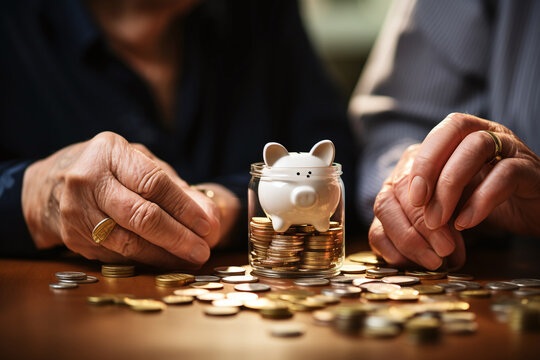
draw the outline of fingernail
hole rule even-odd
[[[441,205],[438,201],[431,201],[427,207],[424,213],[424,219],[427,227],[432,230],[439,228],[441,226],[442,214],[443,209]]]
[[[455,250],[455,245],[453,241],[447,237],[446,233],[442,231],[435,231],[429,236],[430,243],[437,255],[441,257],[445,257],[451,254]]]
[[[427,184],[423,178],[419,176],[415,176],[412,181],[409,188],[409,197],[410,201],[413,206],[420,206],[424,205],[427,194],[428,189]]]
[[[199,236],[204,237],[210,234],[211,228],[209,222],[202,218],[198,218],[194,221],[193,225],[193,229]]]
[[[438,256],[436,255],[434,251],[428,248],[427,248],[420,250],[418,257],[420,263],[427,268],[432,270],[436,269],[441,266],[442,262],[442,259]]]
[[[473,216],[473,212],[472,208],[468,207],[467,207],[460,213],[455,222],[455,226],[457,230],[462,230],[468,227],[472,221]]]
[[[210,255],[210,252],[209,248],[201,244],[196,243],[191,250],[190,256],[190,260],[196,264],[200,264],[205,263],[208,259]]]

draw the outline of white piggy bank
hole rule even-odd
[[[328,230],[331,217],[335,211],[341,196],[340,177],[335,175],[332,166],[336,149],[330,140],[323,140],[314,145],[309,153],[289,153],[285,147],[278,143],[272,142],[265,145],[263,153],[265,164],[258,189],[259,201],[265,213],[272,221],[274,230],[278,232],[285,232],[291,225],[312,224],[318,232],[323,232]]]

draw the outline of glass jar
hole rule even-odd
[[[262,276],[278,278],[321,277],[338,275],[343,262],[345,253],[345,239],[344,186],[340,176],[342,172],[340,164],[334,163],[329,167],[314,168],[301,167],[276,169],[267,167],[262,161],[251,165],[251,178],[248,189],[248,238],[249,260],[253,273]]]

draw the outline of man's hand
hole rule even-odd
[[[198,267],[208,259],[210,250],[219,240],[220,230],[220,211],[213,202],[198,191],[189,187],[169,165],[158,159],[142,145],[129,143],[116,133],[104,132],[86,142],[69,146],[30,166],[24,175],[22,201],[25,220],[38,248],[44,248],[63,243],[72,250],[90,259],[97,259],[107,262],[122,262],[130,260],[167,268]],[[95,244],[91,236],[94,226],[108,216],[116,221],[117,225],[107,238],[99,245]]]

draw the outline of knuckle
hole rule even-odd
[[[128,222],[131,228],[137,232],[141,234],[147,234],[155,232],[159,229],[160,223],[160,210],[159,206],[154,203],[146,201],[143,201],[134,205],[134,206],[130,213],[131,214]]]
[[[453,173],[446,171],[441,172],[441,173],[437,182],[437,187],[441,189],[449,189],[451,192],[454,188],[455,189],[459,188],[459,179],[456,178]]]
[[[387,203],[391,195],[389,190],[381,190],[377,195],[374,202],[373,209],[375,216],[379,217],[386,207],[386,203]]]
[[[119,253],[123,256],[127,258],[137,258],[141,254],[143,247],[141,246],[139,238],[135,234],[131,233],[128,233],[120,239]]]
[[[503,178],[508,178],[510,179],[518,176],[520,171],[520,167],[517,161],[513,161],[513,159],[509,158],[505,159],[502,159],[496,166],[498,167],[497,171],[499,172],[499,176]]]
[[[417,248],[417,239],[418,235],[411,227],[410,231],[407,231],[406,234],[397,241],[394,242],[394,244],[400,253],[401,253],[407,257],[410,258],[415,255]]]
[[[144,197],[150,195],[155,194],[158,188],[160,188],[160,184],[164,183],[167,178],[166,174],[160,167],[155,167],[150,171],[145,174],[139,182],[137,190],[137,193]]]

